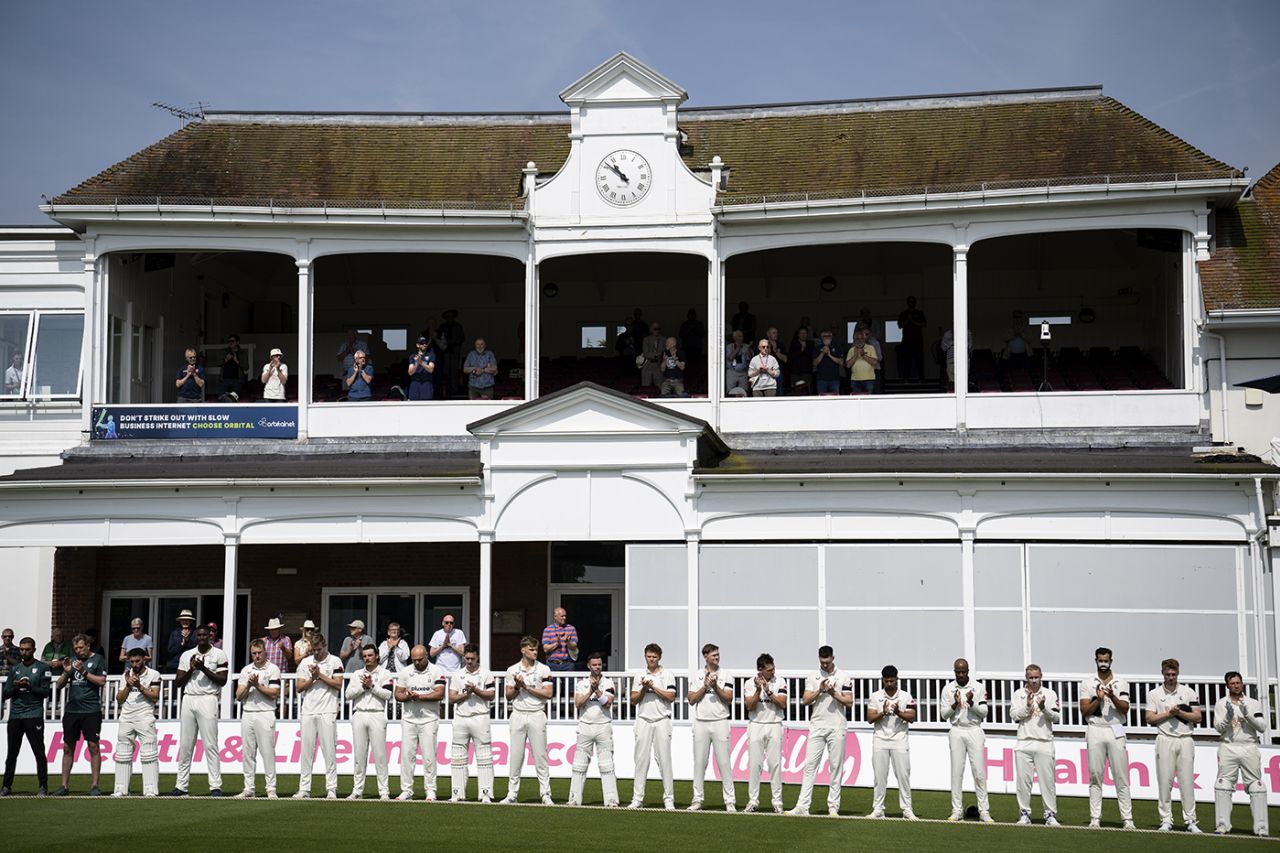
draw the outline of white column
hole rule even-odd
[[[724,336],[723,331],[724,265],[720,257],[718,232],[713,238],[711,259],[708,277],[708,317],[706,322],[708,338],[707,345],[707,367],[708,397],[712,404],[712,415],[711,424],[714,430],[720,427],[720,404],[724,391]]]
[[[531,232],[525,270],[525,347],[524,351],[525,363],[525,400],[532,400],[538,397],[540,344],[540,272],[538,266],[533,237]]]
[[[687,572],[688,626],[687,651],[688,657],[687,668],[691,670],[697,668],[701,663],[699,629],[699,536],[695,533],[687,534]]]
[[[107,403],[105,392],[109,367],[104,344],[108,335],[106,303],[106,273],[107,259],[94,255],[93,240],[87,240],[88,247],[83,258],[84,303],[85,311],[85,331],[82,342],[81,373],[83,377],[81,390],[83,431],[87,435],[92,436],[92,407],[95,402]]]
[[[222,639],[222,647],[230,662],[228,680],[222,690],[221,703],[221,718],[228,719],[232,716],[233,698],[232,675],[238,670],[236,663],[238,652],[236,648],[237,631],[236,618],[238,562],[238,534],[224,534],[224,585],[223,589],[224,601],[220,634]]]
[[[961,534],[961,569],[963,617],[963,644],[965,656],[972,668],[977,669],[976,652],[975,585],[974,576],[974,530],[963,530]]]
[[[491,534],[482,534],[479,546],[479,617],[478,637],[481,647],[481,662],[488,660],[492,664],[491,650],[492,630],[492,541]]]
[[[313,346],[314,342],[312,281],[311,276],[311,263],[309,259],[300,258],[295,261],[298,272],[298,350],[294,357],[298,406],[298,438],[306,438],[308,426],[308,407],[312,398],[313,374]]]
[[[955,382],[956,420],[957,429],[966,429],[966,405],[969,369],[967,297],[967,245],[958,244],[953,247],[953,335]]]

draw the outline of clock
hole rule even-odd
[[[629,207],[641,201],[647,194],[652,184],[652,174],[649,163],[641,154],[629,149],[620,149],[605,156],[600,162],[596,170],[595,183],[597,190],[604,201],[616,207]]]

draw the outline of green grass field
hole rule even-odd
[[[322,778],[317,778],[310,801],[290,801],[297,777],[282,777],[282,800],[268,801],[260,796],[252,802],[194,796],[188,799],[36,798],[22,795],[0,800],[0,848],[17,853],[42,850],[110,851],[168,849],[187,851],[260,850],[264,851],[417,849],[445,845],[462,850],[544,850],[563,845],[603,851],[726,850],[737,848],[812,850],[839,845],[925,853],[933,851],[1034,849],[1038,853],[1057,851],[1149,851],[1273,849],[1274,840],[1256,839],[1238,830],[1249,821],[1247,806],[1235,806],[1236,834],[1229,838],[1120,830],[1114,800],[1104,803],[1105,831],[1087,830],[1088,803],[1082,798],[1059,798],[1060,829],[1015,827],[1016,805],[1011,796],[992,796],[993,826],[967,822],[957,825],[940,822],[950,812],[949,793],[915,792],[915,809],[923,822],[866,819],[872,793],[866,788],[846,788],[842,813],[852,819],[803,818],[723,813],[718,783],[707,783],[707,810],[696,814],[661,811],[660,785],[650,781],[646,805],[657,810],[636,811],[537,806],[537,780],[524,779],[521,806],[363,801],[359,803],[324,801]],[[1149,830],[1157,824],[1154,802],[1134,801],[1137,826]],[[14,795],[35,794],[35,777],[19,777]],[[586,804],[601,804],[599,780],[587,781]],[[553,780],[553,795],[558,803],[567,799],[568,780]],[[1213,828],[1212,804],[1199,804],[1201,827]],[[676,803],[689,803],[691,784],[676,782]],[[88,776],[72,779],[72,794],[87,794]],[[225,776],[227,795],[240,791],[240,776]],[[784,803],[790,808],[799,792],[797,785],[784,788]],[[206,792],[202,775],[192,779],[193,796]],[[630,782],[619,780],[622,801],[630,799]],[[889,790],[889,815],[897,815],[896,792]],[[350,777],[339,779],[339,796],[349,793]],[[746,803],[746,784],[738,785],[738,806]],[[816,790],[815,806],[825,804],[825,787]],[[14,834],[17,821],[39,829]],[[161,777],[161,791],[172,788],[173,776]],[[1280,809],[1272,809],[1271,822],[1279,828]],[[376,796],[376,785],[369,779],[366,796]],[[506,781],[497,780],[497,794],[505,795]],[[104,789],[109,794],[113,778],[103,775]],[[398,793],[397,775],[392,773],[391,794]],[[140,791],[140,776],[134,775],[134,791]],[[439,796],[449,796],[443,782]]]

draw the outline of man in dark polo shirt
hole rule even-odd
[[[44,739],[45,702],[52,693],[52,674],[48,665],[35,659],[35,640],[25,636],[18,644],[20,659],[11,669],[3,688],[3,699],[9,701],[9,718],[7,724],[7,748],[3,785],[0,789],[0,797],[10,796],[21,742],[25,736],[33,751],[36,761],[39,796],[47,794],[48,773]]]
[[[81,737],[85,740],[90,759],[92,777],[89,795],[101,796],[99,784],[101,766],[100,737],[102,718],[102,689],[106,682],[106,664],[104,658],[92,651],[88,637],[79,633],[73,639],[71,657],[64,662],[63,671],[56,684],[58,689],[68,687],[64,703],[63,726],[64,748],[62,767],[61,787],[53,795],[64,796],[70,793],[69,785],[76,747]]]

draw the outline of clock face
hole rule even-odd
[[[603,200],[612,205],[619,207],[629,207],[639,202],[648,194],[652,181],[652,174],[648,161],[636,151],[622,148],[605,156],[597,167],[595,178],[596,187]]]

